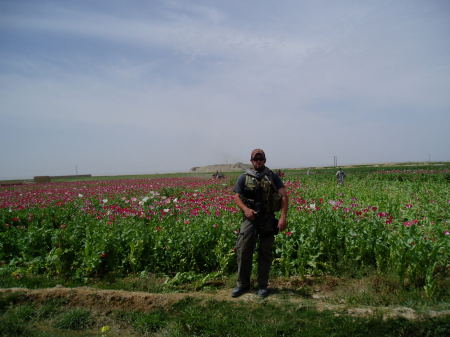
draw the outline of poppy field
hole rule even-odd
[[[124,275],[144,273],[161,274],[174,279],[181,276],[211,278],[234,274],[236,267],[235,244],[242,215],[233,202],[233,187],[237,175],[228,175],[224,180],[214,180],[207,177],[180,176],[58,182],[0,187],[0,273],[18,279],[26,275],[44,275],[87,280],[109,274]],[[450,219],[449,168],[445,166],[440,168],[346,169],[347,177],[343,186],[336,183],[333,169],[317,170],[310,175],[301,170],[286,171],[283,180],[287,188],[290,199],[287,230],[276,236],[272,276],[334,275],[359,275],[367,270],[396,276],[405,287],[423,288],[429,297],[433,297],[448,279],[450,255]]]

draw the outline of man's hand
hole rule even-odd
[[[234,199],[237,205],[242,211],[243,212],[245,217],[249,220],[252,221],[254,220],[257,213],[256,211],[246,206],[242,200],[241,201],[240,195],[236,193],[234,197]]]
[[[254,220],[257,213],[255,210],[249,208],[245,208],[243,211],[246,218],[252,221],[253,220]]]
[[[287,226],[287,216],[289,200],[286,189],[284,187],[279,189],[279,193],[280,193],[282,197],[282,201],[281,212],[280,217],[278,221],[278,227],[279,231],[283,231]]]
[[[278,221],[278,227],[279,231],[282,231],[286,228],[287,224],[286,218],[282,216]]]

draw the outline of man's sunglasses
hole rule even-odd
[[[257,158],[253,158],[252,161],[263,161],[266,159],[261,157],[255,157]]]

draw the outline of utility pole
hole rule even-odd
[[[78,175],[78,166],[76,165],[75,167],[76,175]]]
[[[334,156],[333,159],[334,162],[333,163],[334,167],[337,167],[337,156]]]

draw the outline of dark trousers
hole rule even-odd
[[[246,219],[242,222],[239,235],[236,246],[237,252],[238,275],[237,286],[246,288],[250,286],[250,280],[252,268],[253,254],[258,242],[258,276],[257,280],[259,288],[265,288],[268,284],[269,274],[272,261],[272,250],[274,241],[273,226],[275,220],[274,217],[263,217],[252,222]]]

